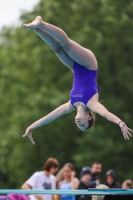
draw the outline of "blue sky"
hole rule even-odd
[[[19,16],[22,10],[31,11],[35,5],[40,1],[38,0],[2,0],[0,6],[0,29],[4,26],[15,24],[13,25],[17,25],[19,21]]]

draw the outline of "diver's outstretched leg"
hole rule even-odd
[[[50,34],[50,35],[58,41],[60,45],[71,58],[80,64],[85,66],[93,70],[96,69],[97,69],[97,61],[93,53],[88,49],[82,47],[82,46],[75,42],[70,39],[69,38],[63,30],[57,27],[47,23],[43,21],[41,17],[39,15],[33,22],[28,24],[24,24],[24,26],[26,29],[30,29],[30,30],[34,28],[38,28],[43,30]]]
[[[63,63],[64,64],[71,69],[72,69],[74,62],[74,60],[66,53],[57,40],[50,35],[50,34],[45,31],[38,28],[26,28],[33,31],[37,33],[51,48],[56,54],[57,56]],[[34,24],[34,21],[33,22]]]

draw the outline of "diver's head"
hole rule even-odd
[[[83,132],[88,130],[89,129],[94,125],[95,121],[95,114],[91,111],[89,110],[88,112],[86,109],[84,113],[77,113],[76,117],[75,118],[75,123],[76,123],[78,128],[82,131],[83,131]]]

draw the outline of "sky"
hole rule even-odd
[[[17,25],[17,24],[19,21],[19,17],[22,10],[29,11],[31,11],[36,4],[38,4],[39,0],[1,0],[0,9],[0,30],[3,26],[12,25]]]

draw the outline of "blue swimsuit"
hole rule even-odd
[[[87,105],[87,103],[92,97],[94,95],[97,93],[98,93],[97,80],[97,76],[98,70],[92,70],[88,69],[85,67],[81,65],[76,62],[74,62],[73,71],[74,77],[72,89],[70,93],[70,101],[73,106],[75,102],[81,102]]]

